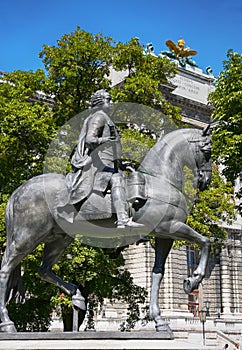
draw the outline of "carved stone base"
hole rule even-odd
[[[159,340],[171,340],[175,338],[171,336],[165,331],[158,332],[150,331],[125,332],[115,331],[99,331],[93,332],[87,331],[83,332],[84,331],[80,332],[21,332],[8,334],[0,333],[0,341],[5,340],[52,340],[59,340],[57,341],[66,340],[114,340],[147,340],[147,341],[156,339]]]

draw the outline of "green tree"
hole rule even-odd
[[[34,72],[15,71],[4,76],[0,85],[0,127],[1,131],[0,150],[0,168],[1,166],[0,179],[1,184],[0,191],[0,250],[2,256],[6,243],[6,235],[4,223],[4,217],[6,204],[10,195],[18,186],[31,177],[42,173],[43,161],[49,143],[55,132],[55,126],[52,119],[52,115],[50,107],[44,102],[36,98],[38,93],[42,88],[45,83],[45,73],[41,70]],[[41,255],[41,246],[23,262],[24,280],[28,293],[25,304],[14,304],[9,306],[12,319],[16,322],[18,330],[26,331],[37,330],[47,330],[50,323],[50,289],[46,289],[45,284],[35,277],[36,271],[32,267],[40,263]]]
[[[210,238],[212,245],[212,253],[217,254],[220,252],[221,246],[227,236],[227,231],[221,225],[222,221],[224,223],[231,224],[234,217],[234,205],[233,194],[234,190],[232,184],[229,182],[224,181],[215,165],[212,170],[212,179],[210,187],[195,197],[195,202],[189,215],[187,220],[187,224],[204,236]]]
[[[144,288],[135,285],[131,276],[128,270],[124,268],[125,261],[122,254],[117,254],[115,249],[103,249],[84,245],[78,241],[74,241],[67,249],[64,255],[54,268],[56,273],[61,274],[63,278],[70,281],[78,286],[86,300],[89,303],[95,308],[99,302],[102,305],[104,298],[108,298],[111,302],[120,301],[127,304],[130,311],[122,330],[127,330],[133,327],[135,323],[140,317],[140,310],[139,305],[144,304],[147,293]],[[54,306],[60,305],[65,329],[67,331],[72,329],[72,309],[71,298],[57,291],[56,295],[51,298]],[[79,326],[83,321],[86,313],[80,312]]]
[[[112,45],[113,40],[100,34],[91,34],[77,27],[75,31],[69,34],[62,36],[57,42],[57,46],[50,46],[44,45],[40,54],[49,78],[46,87],[49,94],[50,90],[55,95],[54,104],[54,117],[60,126],[66,121],[85,109],[89,106],[88,102],[91,96],[96,90],[109,87],[109,81],[107,77],[109,73],[109,67],[111,63],[113,50]]]
[[[229,50],[227,54],[227,60],[224,61],[224,69],[220,74],[217,80],[215,91],[210,94],[210,100],[214,108],[212,119],[218,123],[213,132],[213,151],[215,160],[223,166],[222,172],[230,182],[235,182],[234,181],[242,170],[242,55],[231,50]]]
[[[224,71],[221,72],[216,83],[216,90],[210,94],[210,99],[213,105],[214,109],[212,116],[213,120],[219,122],[213,133],[213,146],[214,154],[220,163],[226,167],[222,171],[230,181],[234,181],[238,175],[242,168],[242,55],[229,50],[227,54],[227,61],[224,61]]]
[[[0,189],[0,193],[9,194],[24,181],[31,177],[42,173],[42,165],[44,157],[50,141],[56,131],[50,107],[42,101],[36,98],[36,91],[41,90],[45,82],[45,76],[43,70],[39,70],[35,72],[30,71],[28,72],[17,71],[8,74],[2,78],[3,82],[0,85],[0,129],[1,133],[0,150],[0,181],[1,185]]]
[[[125,44],[121,43],[115,43],[113,39],[109,37],[105,37],[101,34],[97,34],[93,35],[84,31],[77,27],[75,31],[69,34],[64,35],[61,39],[57,41],[57,46],[50,46],[44,45],[40,54],[48,74],[49,79],[46,85],[48,93],[52,92],[55,96],[54,116],[60,125],[89,106],[88,102],[92,94],[98,89],[105,88],[110,88],[110,81],[109,72],[111,67],[117,71],[127,71],[127,76],[124,83],[110,91],[114,102],[133,102],[156,108],[160,110],[176,122],[180,121],[179,109],[173,106],[163,98],[160,87],[162,83],[167,83],[169,78],[175,75],[176,71],[176,66],[169,59],[143,54],[143,48],[135,37]]]

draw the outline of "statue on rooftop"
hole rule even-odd
[[[171,40],[167,40],[166,43],[167,47],[169,48],[172,53],[174,53],[177,58],[182,57],[188,57],[193,56],[197,54],[197,51],[193,50],[192,51],[189,47],[185,47],[185,42],[182,38],[177,41],[177,45]]]
[[[182,38],[178,40],[176,45],[172,40],[168,40],[167,39],[166,44],[170,51],[162,51],[160,55],[164,55],[169,57],[170,58],[178,60],[180,65],[183,67],[185,67],[187,63],[188,64],[192,66],[197,66],[196,62],[189,57],[196,55],[198,51],[194,50],[192,50],[188,47],[189,46],[185,47],[185,42],[183,38]]]
[[[155,56],[154,49],[154,47],[152,43],[147,43],[145,47],[144,46],[144,50],[143,52],[145,56],[147,55],[151,55]]]

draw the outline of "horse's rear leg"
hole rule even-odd
[[[21,261],[27,254],[26,252],[21,252],[16,249],[16,242],[13,242],[5,251],[0,272],[0,318],[2,322],[0,325],[0,332],[17,332],[13,322],[10,320],[6,306],[9,296],[9,290],[10,286],[9,286],[11,274],[17,268]],[[21,278],[20,274],[14,277],[19,279]],[[19,281],[10,281],[15,284]]]
[[[159,294],[160,284],[164,274],[165,268],[165,262],[168,255],[172,247],[173,241],[172,239],[163,239],[156,237],[155,240],[155,261],[153,269],[152,278],[151,292],[150,297],[150,318],[156,322],[156,331],[168,331],[172,333],[169,327],[165,321],[161,318],[160,314],[159,301],[158,303],[159,298]]]
[[[59,259],[63,254],[66,248],[70,245],[73,240],[73,238],[63,233],[59,233],[61,234],[56,235],[54,240],[47,242],[45,245],[43,257],[43,262],[38,272],[42,279],[55,285],[58,287],[68,295],[73,296],[73,302],[75,306],[81,309],[85,310],[85,300],[82,296],[76,285],[68,282],[64,281],[53,272],[52,267]]]
[[[52,240],[46,243],[45,244],[43,256],[43,261],[41,266],[38,271],[39,274],[42,279],[55,285],[65,292],[66,294],[71,295],[75,294],[77,287],[70,283],[65,282],[59,277],[55,275],[52,269],[53,265],[56,263],[73,240],[73,238],[63,233],[58,235]]]

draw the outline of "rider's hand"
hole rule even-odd
[[[117,143],[118,140],[119,139],[114,136],[109,136],[107,137],[102,137],[102,142],[101,143],[115,142],[116,141]]]
[[[134,164],[130,161],[126,161],[122,162],[120,166],[121,170],[126,170],[135,171]]]

